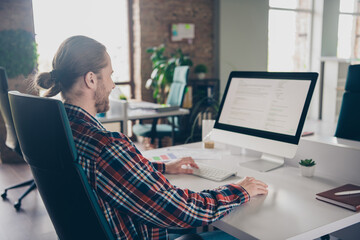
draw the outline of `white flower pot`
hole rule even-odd
[[[308,167],[306,166],[298,165],[300,166],[301,174],[302,176],[307,177],[312,177],[314,176],[315,166],[316,165]]]
[[[199,73],[197,74],[198,78],[199,79],[204,79],[206,75],[205,73]]]

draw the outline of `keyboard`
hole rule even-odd
[[[232,176],[236,175],[237,172],[236,171],[232,171],[226,170],[200,163],[196,162],[196,163],[199,167],[199,169],[193,168],[193,174],[200,177],[215,181],[220,181],[224,180],[229,177]]]

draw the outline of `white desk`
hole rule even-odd
[[[111,114],[111,110],[107,113],[105,117],[98,118],[101,123],[107,123],[120,122],[121,126],[121,130],[126,136],[128,133],[127,124],[123,124],[125,123],[129,120],[136,120],[149,119],[169,117],[173,117],[182,115],[186,115],[190,113],[191,112],[187,109],[183,109],[181,108],[177,110],[171,111],[162,112],[158,112],[154,110],[134,109],[129,109],[126,101],[122,101],[122,106],[117,106],[121,108],[121,110],[119,111],[112,111],[116,113],[115,114]],[[173,125],[173,129],[174,131],[174,127]],[[113,107],[115,106],[110,106]]]
[[[360,150],[353,148],[344,148],[302,139],[299,146],[298,155],[312,154],[318,163],[314,178],[301,177],[296,164],[298,156],[294,159],[287,160],[284,167],[264,173],[241,167],[238,163],[256,158],[258,153],[248,151],[248,155],[231,155],[229,151],[217,144],[215,148],[223,150],[220,160],[198,160],[221,168],[238,169],[238,176],[253,176],[269,184],[269,192],[267,196],[256,196],[249,202],[237,208],[224,218],[214,223],[213,225],[240,239],[313,239],[360,222],[360,214],[316,200],[315,194],[349,182],[360,185]],[[166,175],[171,183],[177,186],[197,191],[216,187],[223,184],[233,182],[239,179],[235,177],[221,183],[215,182],[189,175]],[[334,177],[328,168],[338,168],[349,174],[341,177]],[[200,143],[179,146],[183,148],[195,149],[201,147]],[[326,162],[335,152],[343,158],[332,160],[328,166]],[[152,152],[144,152],[148,156]]]

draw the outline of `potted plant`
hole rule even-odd
[[[206,65],[202,64],[197,64],[199,65],[196,65],[194,69],[194,73],[197,74],[198,78],[200,79],[204,79],[207,72],[207,69]]]
[[[6,30],[0,31],[0,65],[6,69],[8,77],[11,79],[22,75],[26,77],[30,74],[36,69],[37,65],[37,60],[38,56],[37,51],[37,46],[35,41],[34,34],[24,30],[19,29],[17,30]]]
[[[316,162],[311,159],[306,159],[304,160],[300,160],[299,165],[300,163],[301,175],[307,177],[312,177],[314,174]]]
[[[0,66],[5,68],[7,73],[9,90],[18,90],[18,91],[36,94],[36,92],[30,90],[28,81],[30,81],[33,76],[32,74],[36,71],[38,54],[37,53],[37,46],[35,40],[34,34],[25,30],[19,29],[15,30],[11,29],[9,30],[4,30],[0,31]],[[23,158],[5,146],[5,141],[0,143],[0,149],[1,161],[7,163],[24,162]],[[3,119],[0,116],[0,136],[6,136],[6,132]]]
[[[152,54],[150,58],[151,58],[153,70],[150,77],[147,81],[145,87],[153,90],[153,97],[157,103],[164,104],[169,90],[169,87],[173,80],[174,71],[176,66],[192,66],[192,62],[189,56],[184,55],[181,49],[178,49],[168,57],[164,55],[165,49],[165,45],[161,44],[160,46],[148,48],[147,52]]]

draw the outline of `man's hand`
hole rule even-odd
[[[165,173],[172,174],[178,174],[182,173],[191,174],[193,173],[193,170],[189,167],[198,168],[199,168],[192,158],[190,157],[185,157],[183,158],[169,162],[165,164],[166,168]]]
[[[237,185],[241,186],[249,193],[250,197],[251,197],[262,194],[267,194],[268,192],[267,188],[268,186],[268,185],[259,180],[254,179],[256,178],[250,177],[246,177],[246,178],[236,183]]]

